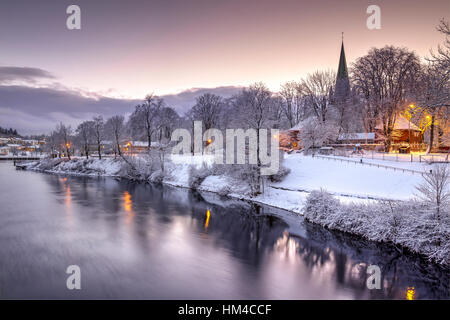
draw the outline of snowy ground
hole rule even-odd
[[[407,200],[413,198],[416,191],[415,186],[421,182],[422,178],[420,174],[390,170],[382,168],[364,166],[357,163],[348,163],[297,154],[285,155],[284,166],[292,170],[281,182],[265,184],[264,194],[252,198],[248,194],[249,190],[242,181],[223,176],[208,176],[200,186],[199,191],[220,192],[225,188],[230,188],[229,196],[246,199],[299,213],[303,212],[302,208],[309,193],[314,190],[324,189],[335,196],[343,203],[366,203],[378,200]],[[207,166],[211,164],[211,158],[189,157],[184,162],[181,158],[177,158],[177,164],[170,167],[171,176],[163,182],[177,186],[188,187],[189,169],[191,165],[201,168],[204,159]],[[429,169],[431,165],[419,164],[421,168],[416,167],[417,163],[398,163],[408,169]]]
[[[293,190],[301,190],[308,191],[324,189],[333,194],[351,197],[378,199],[407,200],[415,194],[415,187],[422,179],[421,174],[413,174],[408,172],[396,171],[389,169],[366,166],[356,163],[343,162],[297,154],[285,155],[284,167],[285,166],[291,169],[291,173],[281,182],[273,185],[275,187]],[[406,166],[406,163],[400,163]],[[417,165],[413,163],[410,165]]]
[[[360,157],[352,156],[354,157],[332,156],[326,156],[326,158],[347,160],[353,162],[358,162],[362,160],[364,164],[365,163],[377,164],[385,166],[393,167],[401,169],[408,169],[422,172],[427,171],[434,166],[427,162],[421,162],[413,161],[415,162],[405,161],[394,161],[395,158],[391,159],[386,158],[385,160],[381,159],[373,159],[364,157]]]

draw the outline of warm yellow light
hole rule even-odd
[[[406,293],[406,300],[414,300],[415,298],[415,288],[413,287],[408,287]]]
[[[278,136],[276,135],[273,136],[274,139],[278,139]]]
[[[207,142],[210,143],[212,142],[212,139],[208,139]]]
[[[205,229],[208,228],[210,219],[210,210],[207,210],[206,214],[206,218],[205,225],[204,224]]]
[[[417,107],[413,104],[411,104],[408,106],[412,109],[416,108]]]
[[[125,191],[123,195],[123,205],[126,212],[131,212],[132,210],[132,202],[130,193],[127,191]]]
[[[130,141],[129,143],[128,141],[127,146],[130,147],[131,145]]]

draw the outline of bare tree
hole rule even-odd
[[[63,144],[63,148],[65,149],[68,159],[71,160],[71,146],[72,130],[71,126],[67,126],[62,123],[58,124],[56,130],[57,134],[60,138],[61,143]]]
[[[290,128],[294,127],[297,124],[305,117],[306,113],[305,106],[305,98],[303,94],[303,89],[302,84],[294,81],[286,83],[282,85],[279,93],[283,100],[282,109],[285,116],[288,121]]]
[[[160,110],[160,114],[159,119],[160,117],[159,129],[160,133],[159,134],[159,138],[160,142],[164,139],[170,139],[172,131],[179,125],[180,125],[180,117],[174,109],[170,107],[165,107]]]
[[[266,86],[262,83],[256,83],[246,88],[244,88],[235,101],[237,108],[240,112],[239,116],[242,122],[250,128],[256,129],[257,141],[257,166],[258,170],[256,193],[261,193],[261,179],[260,170],[261,166],[260,147],[260,130],[267,126],[272,118],[271,99],[272,94]]]
[[[357,59],[353,66],[352,73],[352,78],[356,89],[365,100],[366,107],[364,115],[363,114],[367,132],[373,131],[378,123],[381,123],[384,139],[385,151],[389,151],[390,148],[392,135],[396,119],[401,107],[405,105],[407,96],[415,81],[415,76],[419,72],[420,68],[419,60],[415,53],[402,48],[397,48],[390,45],[380,49],[376,48],[371,49],[367,55]]]
[[[93,130],[95,142],[96,142],[99,159],[101,159],[101,151],[104,133],[104,121],[102,116],[97,116],[93,118]]]
[[[144,103],[136,106],[134,111],[130,117],[129,123],[131,130],[133,136],[140,136],[144,134],[146,139],[148,142],[148,149],[151,149],[152,136],[155,134],[158,129],[159,117],[159,110],[163,107],[164,101],[156,96],[152,95],[148,95],[145,100]]]
[[[430,119],[427,125],[429,129],[429,139],[427,153],[431,152],[434,144],[435,132],[436,125],[439,125],[438,129],[443,129],[447,123],[449,118],[450,104],[450,69],[443,69],[439,63],[431,62],[428,65],[424,66],[420,75],[419,76],[420,81],[417,86],[415,93],[417,104],[425,114]]]
[[[450,168],[446,165],[438,165],[429,173],[423,174],[423,182],[415,188],[420,192],[419,197],[424,201],[432,203],[436,206],[436,218],[440,221],[442,208],[448,208],[450,200]]]
[[[317,71],[312,74],[308,75],[305,80],[302,81],[302,89],[306,99],[307,106],[311,109],[316,118],[324,123],[327,119],[327,114],[332,104],[333,92],[333,88],[336,77],[335,73],[331,71]]]
[[[105,126],[105,132],[106,130],[108,136],[112,139],[114,152],[120,156],[122,156],[121,148],[120,145],[122,141],[125,127],[124,122],[124,116],[118,115],[114,116],[113,116],[106,121]]]
[[[196,98],[196,103],[192,109],[192,116],[194,120],[201,120],[205,127],[205,131],[216,126],[219,124],[221,109],[223,101],[222,97],[214,94],[206,93]]]
[[[94,136],[94,121],[84,121],[77,127],[76,131],[77,137],[80,142],[82,148],[87,159],[89,158],[89,154],[91,143],[92,145],[92,140]]]
[[[437,28],[437,31],[443,34],[446,38],[443,44],[439,46],[437,52],[431,51],[431,60],[432,62],[440,64],[443,69],[450,69],[450,26],[449,22],[442,18]]]

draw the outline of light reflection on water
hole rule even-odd
[[[10,163],[0,163],[0,178],[9,184],[0,184],[0,193],[4,202],[0,210],[0,298],[182,298],[199,299],[227,298],[340,299],[389,298],[402,299],[449,298],[449,274],[435,267],[422,263],[420,259],[401,255],[393,249],[327,231],[322,228],[299,221],[295,235],[289,233],[287,224],[278,217],[280,210],[233,202],[233,206],[224,208],[218,198],[213,202],[205,202],[199,195],[180,189],[122,182],[111,179],[65,177],[13,170]],[[378,264],[383,271],[382,290],[366,290],[366,268],[371,264]],[[82,291],[69,291],[65,287],[67,265],[80,265],[82,273]]]

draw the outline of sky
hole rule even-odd
[[[0,126],[15,124],[23,132],[35,132],[45,129],[49,122],[66,119],[74,124],[88,116],[102,112],[107,115],[119,111],[123,113],[129,112],[135,103],[149,93],[168,97],[181,114],[194,100],[195,90],[232,93],[238,88],[261,80],[275,91],[286,81],[297,80],[316,70],[337,69],[342,32],[343,32],[348,65],[372,47],[391,45],[406,47],[424,57],[444,39],[435,29],[440,19],[450,17],[450,1],[446,0],[338,0],[144,0],[1,0],[0,6]],[[81,9],[81,30],[68,30],[66,26],[66,7],[76,3]],[[381,7],[381,30],[369,30],[366,25],[366,9],[371,3]],[[42,124],[37,121],[45,112],[49,117]]]

